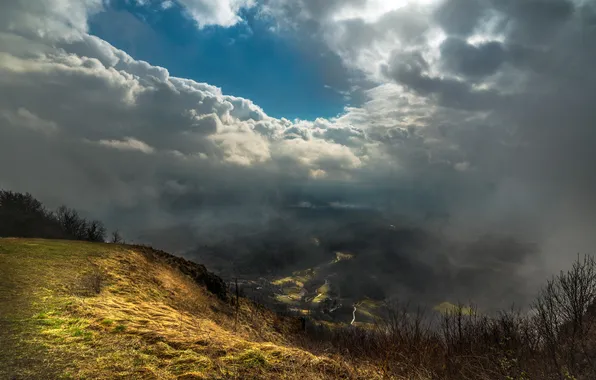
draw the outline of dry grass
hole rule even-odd
[[[51,378],[136,379],[239,379],[258,378],[267,379],[380,378],[372,366],[348,366],[340,357],[321,354],[316,355],[293,344],[298,324],[241,299],[237,324],[234,307],[221,301],[178,271],[127,246],[59,241],[0,239],[0,265],[7,274],[0,282],[0,311],[2,327],[8,326],[1,338],[7,342],[18,342],[11,353],[0,351],[3,355],[0,378],[46,378],[52,372]]]

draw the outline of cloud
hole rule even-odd
[[[0,4],[0,30],[14,34],[47,39],[58,39],[71,40],[76,38],[88,30],[87,20],[89,15],[99,12],[103,9],[103,0],[84,0],[80,1],[66,0],[52,0],[42,3],[17,0]]]
[[[257,6],[266,21],[276,25],[282,39],[287,32],[310,47],[313,40],[323,41],[326,53],[335,57],[328,71],[336,73],[340,63],[352,77],[335,81],[361,85],[362,99],[336,118],[308,121],[273,118],[251,100],[228,95],[215,86],[172,76],[168,70],[134,58],[88,32],[88,18],[103,9],[104,1],[51,0],[41,4],[22,0],[0,4],[0,187],[32,192],[50,204],[66,203],[107,220],[154,231],[185,225],[191,240],[235,222],[263,227],[285,206],[302,202],[352,204],[379,209],[393,218],[403,217],[425,226],[440,218],[441,232],[456,240],[481,241],[468,252],[454,257],[479,270],[492,264],[473,257],[473,253],[490,249],[492,258],[520,271],[544,264],[556,270],[579,251],[589,253],[596,241],[589,232],[596,215],[595,129],[591,127],[596,117],[592,91],[596,84],[596,47],[589,43],[596,35],[596,10],[589,2],[556,0],[507,1],[487,0],[447,0],[383,9],[377,1],[356,0],[350,1],[177,1],[202,28],[209,25],[231,26],[241,21],[242,10]],[[480,238],[489,232],[536,243],[540,254],[512,243],[505,246]],[[497,253],[508,247],[528,259],[521,264]],[[476,285],[479,277],[470,275],[469,286]]]
[[[252,8],[255,4],[255,0],[177,0],[178,3],[185,8],[188,13],[201,29],[206,26],[216,26],[229,27],[234,25],[241,21],[240,10]]]
[[[2,115],[6,120],[9,125],[17,125],[21,127],[30,129],[37,132],[48,134],[54,133],[59,129],[55,122],[48,120],[44,120],[40,118],[26,109],[21,107],[14,112],[10,110],[5,110]]]
[[[126,150],[137,151],[148,154],[153,153],[154,149],[145,143],[141,141],[137,140],[133,138],[126,138],[123,140],[100,140],[97,142],[101,145],[121,150]]]
[[[165,0],[167,1],[163,1],[161,4],[162,9],[166,10],[174,6],[174,4],[173,0]]]
[[[223,27],[231,27],[243,21],[241,16],[241,12],[253,8],[256,4],[256,0],[157,0],[132,0],[139,6],[151,7],[161,11],[170,10],[177,6],[190,18],[194,21],[199,29],[212,26]]]
[[[17,34],[7,29],[0,37],[2,51],[0,55],[0,133],[4,142],[16,144],[2,150],[2,161],[21,156],[24,167],[4,167],[0,186],[36,192],[58,202],[70,203],[90,212],[99,212],[104,204],[100,200],[111,203],[114,207],[145,207],[161,197],[164,183],[183,180],[193,192],[200,183],[210,197],[215,197],[222,181],[230,180],[236,184],[239,193],[250,188],[247,184],[260,177],[311,178],[311,173],[325,172],[325,178],[346,177],[348,171],[359,165],[358,152],[330,141],[341,139],[342,129],[353,135],[351,127],[333,126],[335,137],[311,136],[312,122],[296,124],[284,119],[271,118],[259,107],[249,100],[223,94],[219,88],[187,79],[172,77],[167,70],[136,59],[86,32],[85,18],[96,9],[91,7],[74,16],[81,24],[76,31],[62,35],[60,30],[72,21],[62,18],[53,22],[54,13],[47,14],[49,26],[53,28],[48,34]],[[52,190],[43,192],[41,185],[32,185],[32,179],[50,169],[59,171],[62,180],[46,185]],[[2,6],[24,20],[37,15],[38,9],[29,10],[25,1]],[[301,144],[285,141],[294,129],[309,137]],[[38,153],[27,159],[13,146],[31,146]],[[61,1],[54,0],[57,9],[68,6]],[[32,21],[28,28],[35,30],[38,24]],[[86,189],[85,195],[77,195],[79,189]],[[21,169],[28,172],[28,178],[23,178]]]
[[[452,0],[448,1],[442,1],[433,13],[433,17],[438,24],[447,34],[451,35],[467,37],[475,31],[481,19],[489,9],[482,0]]]
[[[586,236],[571,243],[565,224],[571,223],[577,228],[595,215],[595,205],[588,194],[596,189],[589,163],[596,159],[589,147],[596,139],[590,124],[596,115],[589,105],[592,96],[589,91],[596,78],[590,68],[596,58],[596,50],[586,42],[596,34],[595,8],[586,2],[556,1],[509,2],[445,0],[427,8],[404,7],[371,21],[355,14],[351,20],[328,21],[334,17],[312,18],[322,38],[347,64],[371,75],[377,85],[365,92],[367,99],[361,106],[348,108],[339,120],[363,129],[368,139],[363,144],[376,165],[365,172],[365,176],[391,178],[396,183],[403,183],[404,178],[410,178],[420,191],[427,191],[430,183],[441,183],[444,201],[460,225],[470,230],[469,221],[474,219],[481,227],[473,230],[500,229],[511,231],[505,224],[515,225],[526,238],[542,241],[544,228],[550,230],[549,241],[557,241],[556,235],[569,244],[568,251],[589,251],[593,241]],[[382,25],[383,17],[396,19],[397,15],[421,21],[397,33],[390,24]],[[560,265],[561,256],[552,249],[553,243],[543,249],[545,257]],[[543,204],[545,208],[539,213],[536,204]],[[510,202],[518,207],[505,207]]]
[[[463,40],[451,37],[445,40],[441,45],[440,50],[444,65],[447,69],[459,74],[469,77],[478,77],[487,76],[495,73],[503,63],[505,59],[505,52],[500,42],[494,41],[479,44],[475,46]]]

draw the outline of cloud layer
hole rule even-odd
[[[590,43],[596,36],[596,8],[591,2],[566,0],[497,1],[482,0],[405,1],[392,8],[374,0],[318,1],[227,1],[181,0],[165,4],[164,9],[176,4],[195,20],[199,28],[217,25],[227,27],[242,21],[242,9],[255,9],[277,32],[321,40],[356,77],[365,100],[336,118],[305,121],[273,118],[250,100],[232,96],[211,85],[171,76],[166,69],[137,60],[87,32],[88,19],[106,7],[101,0],[53,0],[42,3],[20,0],[0,3],[0,187],[31,192],[50,203],[67,203],[134,231],[183,224],[202,226],[224,220],[221,213],[209,218],[214,209],[244,211],[244,216],[275,213],[278,206],[313,198],[364,205],[420,221],[446,214],[445,233],[464,239],[491,233],[509,234],[539,243],[546,266],[556,268],[579,251],[589,253],[595,242],[590,231],[596,216],[596,172],[592,167],[596,159],[596,112],[592,91],[596,86],[596,45]],[[238,213],[225,220],[243,220]]]

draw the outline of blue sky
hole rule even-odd
[[[273,117],[293,119],[297,118],[313,120],[317,117],[334,117],[342,112],[348,101],[340,92],[349,89],[348,75],[343,75],[340,59],[314,40],[300,40],[295,36],[271,32],[269,23],[252,12],[245,12],[242,18],[246,21],[230,28],[210,27],[199,29],[192,20],[185,16],[180,7],[175,5],[168,9],[155,9],[155,5],[142,6],[125,0],[113,0],[108,11],[99,14],[90,20],[90,32],[131,54],[134,58],[167,68],[171,75],[188,78],[218,86],[227,94],[251,99]]]

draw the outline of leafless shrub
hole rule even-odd
[[[573,375],[588,372],[596,378],[596,366],[593,358],[596,353],[593,329],[595,313],[593,309],[596,304],[596,262],[593,257],[584,256],[583,260],[579,257],[568,272],[563,272],[549,280],[534,303],[533,308],[536,314],[536,325],[545,350],[548,354],[551,367],[556,369],[562,379],[567,372]]]
[[[100,267],[96,264],[88,260],[91,265],[91,270],[83,275],[80,280],[80,289],[79,291],[80,295],[89,296],[96,295],[100,294],[103,286],[105,277]]]

